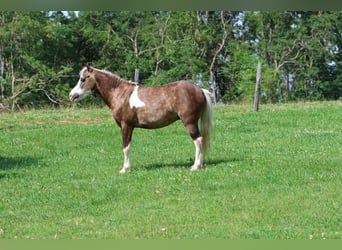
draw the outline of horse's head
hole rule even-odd
[[[70,100],[74,102],[80,101],[81,100],[85,97],[95,88],[96,82],[94,74],[94,69],[89,66],[85,66],[80,72],[80,77],[76,85],[71,91],[69,95]]]

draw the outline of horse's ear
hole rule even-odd
[[[87,71],[91,73],[93,70],[93,69],[90,65],[86,65]]]

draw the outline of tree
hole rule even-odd
[[[99,68],[109,69],[124,78],[138,81],[146,85],[159,85],[178,80],[185,79],[212,90],[215,102],[252,102],[253,98],[256,66],[259,61],[263,63],[263,86],[260,101],[269,102],[285,102],[295,100],[307,100],[340,99],[342,94],[342,57],[341,48],[342,12],[338,11],[182,11],[89,11],[71,12],[53,11],[11,12],[1,11],[0,16],[0,109],[14,109],[26,106],[69,105],[68,93],[77,79],[79,71],[87,62]],[[94,99],[87,100],[93,103]]]
[[[338,99],[341,95],[342,84],[338,79],[341,75],[341,65],[338,63],[341,59],[340,53],[341,49],[341,31],[342,27],[339,21],[342,19],[341,12],[327,12],[319,11],[317,12],[299,12],[300,22],[302,29],[301,35],[302,39],[303,52],[298,61],[298,66],[295,72],[296,76],[296,87],[295,96],[299,98],[310,99],[320,99],[324,98],[331,99]]]
[[[0,35],[0,40],[2,41],[1,58],[2,69],[1,90],[1,102],[3,107],[7,106],[12,109],[19,108],[23,105],[37,104],[41,102],[50,102],[57,104],[63,102],[63,98],[58,97],[60,88],[62,84],[60,77],[70,71],[70,67],[63,65],[62,61],[69,52],[67,43],[68,39],[63,40],[65,33],[62,29],[62,24],[56,26],[55,21],[51,22],[50,17],[48,12],[2,12],[2,23]],[[58,31],[61,36],[62,37],[58,37]],[[60,49],[64,49],[64,54]],[[73,47],[70,44],[69,48]]]
[[[272,75],[263,74],[266,80],[264,86],[269,97],[269,101],[275,102],[296,99],[321,99],[323,96],[323,81],[329,86],[334,86],[334,78],[327,78],[327,76],[337,76],[339,71],[336,63],[336,56],[340,50],[337,40],[340,40],[341,25],[338,21],[342,13],[336,12],[295,12],[291,11],[279,12],[272,12],[247,12],[244,20],[245,24],[244,36],[255,48],[257,54],[266,64],[264,69],[270,67],[274,69],[269,71]],[[338,89],[334,88],[339,93]]]
[[[213,50],[212,54],[212,58],[209,71],[210,71],[210,79],[209,81],[212,87],[213,97],[215,105],[217,102],[217,85],[215,77],[215,64],[218,57],[225,46],[227,39],[229,35],[229,31],[230,27],[229,24],[232,18],[232,16],[227,13],[224,13],[222,10],[220,13],[220,21],[222,32],[222,37],[215,48]]]
[[[201,21],[195,12],[161,12],[158,19],[160,20],[158,30],[160,30],[159,35],[161,43],[155,55],[156,69],[149,79],[154,84],[160,84],[183,79],[191,80],[199,84],[203,84],[205,63],[203,63],[203,50],[201,46],[199,46],[199,41],[201,26]]]

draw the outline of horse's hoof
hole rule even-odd
[[[196,171],[200,169],[204,168],[207,166],[204,164],[200,165],[194,165],[191,167],[191,171]]]
[[[191,167],[191,171],[197,171],[200,167],[201,166],[197,166],[195,165]]]
[[[119,173],[122,174],[129,172],[130,172],[130,168],[122,168]]]

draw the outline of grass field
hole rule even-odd
[[[194,145],[180,122],[159,130],[134,130],[131,156],[132,172],[124,175],[118,174],[123,161],[119,128],[114,123],[108,108],[98,109],[38,110],[21,113],[0,114],[0,238],[11,239],[68,239],[72,238],[125,239],[288,239],[342,239],[342,102],[327,102],[283,105],[263,105],[258,113],[250,112],[250,105],[215,106],[214,128],[210,153],[206,169],[195,172],[189,171],[194,155]]]

